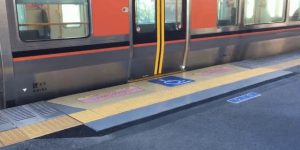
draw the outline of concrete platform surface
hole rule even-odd
[[[145,80],[131,83],[63,97],[43,102],[35,103],[3,110],[0,111],[0,147],[4,147],[23,142],[44,137],[52,137],[66,136],[68,133],[72,139],[78,135],[83,136],[102,134],[106,135],[109,132],[121,129],[148,119],[164,115],[177,110],[197,105],[201,103],[206,103],[229,94],[246,89],[285,78],[289,78],[298,74],[300,63],[299,53],[291,53],[262,59],[250,60],[195,70],[149,80]],[[264,96],[260,93],[250,92],[231,99],[231,102],[238,103],[246,102]]]
[[[226,96],[213,99],[213,101],[185,109],[180,110],[158,117],[150,119],[136,125],[128,127],[105,134],[101,133],[92,133],[87,129],[78,129],[33,140],[4,148],[4,150],[21,150],[25,149],[36,150],[63,150],[67,149],[86,150],[165,150],[221,150],[294,150],[298,150],[300,146],[299,140],[300,138],[300,108],[300,96],[299,92],[300,84],[300,75],[296,75],[284,79],[253,88],[237,92]],[[250,92],[256,92],[261,94],[262,96],[249,101],[238,104],[227,103],[227,100]]]

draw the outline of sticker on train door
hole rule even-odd
[[[195,82],[194,80],[182,78],[174,76],[170,76],[166,77],[157,79],[151,80],[149,82],[158,84],[169,87],[174,87],[187,84],[194,82]]]

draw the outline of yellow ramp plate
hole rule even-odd
[[[55,118],[35,124],[22,127],[20,130],[32,139],[60,131],[74,127],[81,125],[81,123],[72,118],[68,116],[62,116]]]
[[[70,116],[79,121],[83,123],[86,123],[98,120],[99,119],[103,117],[101,115],[96,113],[89,110],[86,110],[81,112],[70,114]]]
[[[0,133],[0,140],[3,145],[6,146],[22,142],[30,139],[29,138],[28,136],[27,136],[18,129],[15,129],[6,131]]]

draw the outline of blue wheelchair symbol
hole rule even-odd
[[[170,76],[162,78],[158,79],[148,81],[150,82],[162,85],[169,87],[173,87],[182,85],[187,84],[194,82],[194,80],[186,79],[178,77],[173,76]]]

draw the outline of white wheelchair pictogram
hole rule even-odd
[[[189,83],[191,83],[191,81],[187,80],[168,80],[160,79],[159,81],[166,85],[181,85]]]

